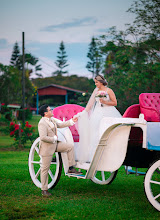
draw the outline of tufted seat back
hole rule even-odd
[[[140,110],[144,115],[145,120],[151,122],[160,122],[160,93],[141,93],[139,97]]]
[[[84,107],[74,104],[66,104],[55,108],[53,111],[54,117],[61,120],[62,122],[65,118],[65,121],[70,119],[79,112],[83,111],[84,109]],[[74,125],[70,127],[71,133],[72,133],[74,142],[79,142],[79,135],[77,130],[75,126],[76,125]]]

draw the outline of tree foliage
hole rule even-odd
[[[68,71],[63,70],[68,66],[70,65],[68,64],[67,63],[67,59],[66,59],[67,57],[64,42],[63,44],[63,40],[60,44],[59,51],[56,53],[58,53],[57,57],[57,61],[55,63],[58,68],[58,71],[55,72],[56,75],[62,75],[68,73]]]
[[[0,101],[1,103],[10,104],[12,103],[17,104],[21,104],[22,100],[22,90],[21,75],[22,73],[16,67],[10,66],[6,66],[2,64],[0,64],[0,86],[1,90],[0,97]],[[29,105],[32,99],[32,95],[34,94],[35,90],[33,85],[27,76],[26,75],[25,82],[26,91],[25,96],[26,106]]]
[[[101,51],[106,57],[106,59],[103,72],[109,82],[109,86],[114,90],[119,101],[118,104],[118,108],[123,114],[127,107],[131,105],[139,102],[138,98],[140,93],[149,92],[159,92],[160,74],[160,65],[159,52],[160,44],[159,33],[160,6],[159,1],[153,0],[149,0],[145,1],[141,0],[139,1],[135,1],[134,3],[128,11],[137,14],[133,24],[128,25],[128,28],[124,31],[117,31],[115,27],[113,27],[104,35],[99,37],[99,44]],[[132,35],[134,38],[130,39]]]
[[[18,68],[19,70],[20,68],[20,60],[19,59],[20,55],[20,51],[19,47],[18,42],[16,42],[13,48],[12,55],[11,54],[10,64],[13,66]]]
[[[92,37],[91,42],[89,46],[89,51],[87,55],[87,56],[89,59],[88,63],[87,63],[86,67],[88,70],[89,71],[92,73],[93,79],[96,75],[100,74],[100,73],[102,66],[102,57],[99,51],[99,49],[97,45],[96,40],[94,37]]]
[[[30,73],[35,73],[35,75],[39,76],[37,77],[42,77],[42,74],[38,72],[42,70],[42,69],[40,64],[38,64],[39,60],[39,59],[34,56],[30,53],[25,53],[25,68],[28,74],[29,77],[32,74]],[[13,49],[10,62],[11,66],[15,67],[20,70],[22,71],[23,63],[23,57],[21,53],[20,52],[19,46],[17,42],[16,42],[13,48]]]
[[[128,12],[134,13],[136,16],[136,17],[132,25],[130,25],[139,31],[139,34],[146,35],[153,35],[157,37],[158,39],[160,36],[160,1],[158,0],[136,0],[131,6],[128,10]]]

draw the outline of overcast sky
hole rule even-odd
[[[133,23],[134,15],[126,12],[133,2],[135,0],[57,0],[0,0],[0,63],[8,65],[10,61],[14,43],[17,41],[21,50],[22,40],[22,32],[25,32],[25,47],[26,53],[29,52],[38,57],[43,68],[42,73],[44,77],[51,76],[51,73],[57,69],[54,63],[56,61],[57,53],[61,41],[63,41],[65,45],[68,58],[68,68],[69,74],[76,74],[80,76],[86,76],[91,77],[91,73],[89,73],[85,67],[88,61],[87,55],[89,43],[90,43],[93,36],[99,36],[105,33],[108,28],[115,26],[120,30],[125,30],[125,23]]]

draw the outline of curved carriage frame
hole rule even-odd
[[[72,177],[80,178],[85,179],[90,179],[94,182],[102,185],[106,184],[110,184],[115,178],[117,174],[119,168],[123,165],[129,165],[133,166],[133,164],[129,164],[127,158],[127,153],[129,146],[129,137],[131,128],[136,127],[141,129],[143,133],[143,142],[141,148],[146,151],[147,147],[147,123],[144,119],[144,115],[140,115],[139,119],[135,118],[114,118],[112,122],[108,128],[107,122],[107,118],[104,118],[101,124],[101,130],[102,135],[92,160],[90,163],[80,163],[77,161],[76,167],[81,170],[86,172],[82,175],[75,175],[67,174],[68,168],[68,162],[66,153],[60,153],[62,154],[56,152],[53,156],[53,160],[50,167],[49,174],[49,179],[48,188],[54,188],[57,184],[60,178],[63,164],[65,175]],[[160,173],[160,155],[158,150],[158,155],[150,157],[147,164],[148,171],[146,173],[144,183],[144,187],[147,198],[154,208],[160,211],[160,194],[158,190],[154,191],[154,186],[160,185],[160,182],[158,178]],[[39,144],[40,138],[37,138],[33,144],[30,151],[29,158],[29,170],[32,180],[37,187],[41,188],[40,176],[41,162],[41,158],[39,154]],[[60,141],[69,142],[73,142],[72,135],[68,127],[62,129],[58,129],[58,137]],[[127,161],[127,164],[124,163]]]

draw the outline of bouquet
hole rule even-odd
[[[103,98],[106,99],[108,94],[104,91],[98,91],[95,97],[97,102],[98,100],[101,105],[102,108],[104,106],[102,105],[104,104],[100,103],[99,98]]]
[[[107,97],[107,93],[104,91],[98,91],[96,95],[96,97],[100,98]]]

